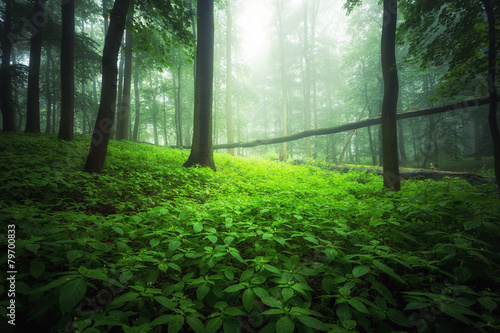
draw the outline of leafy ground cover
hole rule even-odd
[[[74,142],[60,142],[53,136],[39,135],[1,134],[0,142],[0,212],[2,249],[8,248],[7,226],[15,224],[16,306],[16,331],[35,327],[40,332],[320,332],[497,332],[500,328],[500,265],[500,201],[493,185],[475,187],[463,181],[450,179],[442,181],[404,181],[401,193],[383,191],[380,176],[358,172],[337,173],[309,165],[296,166],[260,159],[216,155],[217,174],[205,169],[182,167],[188,152],[149,145],[126,142],[111,142],[105,171],[97,176],[81,172],[89,143],[87,137],[77,137]],[[0,286],[1,332],[13,328],[7,324],[8,287]],[[8,253],[2,251],[2,264],[6,267]],[[7,269],[1,272],[4,282]]]

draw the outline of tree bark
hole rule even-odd
[[[215,171],[216,169],[213,158],[212,135],[212,115],[213,81],[214,41],[214,19],[213,0],[198,0],[198,16],[197,14],[198,26],[197,43],[195,100],[194,111],[193,143],[190,155],[184,166],[188,167],[190,166],[199,165],[203,167],[208,167]]]
[[[75,91],[74,78],[74,57],[75,35],[74,0],[70,0],[66,2],[62,2],[62,28],[61,51],[61,58],[60,62],[61,68],[61,112],[58,139],[62,140],[71,141],[73,140],[74,125],[74,95]]]
[[[232,109],[232,47],[232,24],[231,5],[230,0],[228,0],[226,10],[227,21],[226,32],[226,49],[227,73],[226,86],[226,114],[227,136],[227,143],[229,144],[234,142],[233,120]],[[228,150],[229,155],[234,155],[234,149],[232,148]]]
[[[383,166],[384,174],[384,187],[396,191],[400,190],[399,162],[398,157],[397,120],[396,116],[398,95],[398,78],[395,53],[395,40],[397,20],[397,0],[383,0],[384,12],[384,18],[382,30],[381,53],[381,59],[384,82],[384,91],[381,120],[382,128]]]
[[[51,133],[52,111],[52,97],[51,84],[50,86],[51,79],[50,75],[52,70],[51,66],[52,58],[51,49],[52,48],[48,47],[46,53],[47,53],[46,60],[46,74],[45,72],[46,88],[45,92],[46,100],[46,107],[47,111],[46,124],[45,133],[47,134]]]
[[[11,74],[10,62],[12,50],[12,41],[8,38],[11,31],[12,22],[11,18],[12,8],[12,0],[4,0],[5,4],[4,19],[1,39],[2,61],[0,72],[0,103],[3,120],[3,132],[12,132],[16,131],[16,123],[14,110],[13,106]]]
[[[123,85],[121,104],[119,108],[120,112],[118,113],[116,140],[129,140],[130,111],[131,90],[132,78],[132,57],[133,37],[129,27],[126,32],[124,52],[124,62]],[[133,13],[129,13],[127,16],[127,22],[132,25],[133,19]]]
[[[83,171],[91,173],[96,173],[101,172],[104,166],[110,134],[115,115],[117,87],[117,59],[125,25],[126,17],[130,0],[115,0],[111,15],[109,30],[105,40],[102,62],[102,86],[100,104],[96,122],[93,133],[89,154]]]
[[[138,141],[139,136],[140,114],[140,98],[138,85],[139,83],[139,77],[138,62],[136,59],[136,62],[134,72],[134,87],[135,99],[134,97],[135,103],[135,119],[133,133],[132,138],[134,141]]]
[[[364,120],[328,128],[314,129],[297,133],[287,136],[268,139],[262,139],[249,142],[241,142],[230,144],[225,144],[215,145],[213,149],[224,149],[240,147],[246,148],[250,147],[288,142],[312,136],[326,135],[348,131],[352,130],[381,124],[381,116],[375,116],[377,117],[369,118]],[[397,120],[406,119],[453,111],[465,108],[473,107],[477,107],[482,105],[489,104],[489,97],[484,97],[477,99],[473,99],[433,108],[400,112],[396,114]],[[185,146],[183,148],[189,149],[191,147]]]
[[[496,58],[497,54],[496,39],[496,20],[494,14],[493,7],[490,0],[482,0],[488,20],[489,33],[488,35],[489,39],[488,56],[488,87],[490,99],[490,104],[488,120],[493,144],[494,166],[498,189],[500,190],[500,133],[497,120],[497,107],[498,100],[496,84]]]
[[[28,80],[27,99],[27,118],[25,132],[38,133],[40,132],[40,116],[39,93],[39,77],[41,57],[43,27],[46,23],[37,21],[32,24],[30,47],[30,56]],[[34,17],[47,19],[45,13],[45,0],[34,0]]]
[[[309,38],[308,15],[308,0],[303,0],[304,12],[304,50],[303,55],[305,63],[305,81],[304,83],[305,87],[304,91],[305,105],[304,111],[305,121],[305,130],[311,130],[311,65],[309,47]],[[311,139],[309,136],[306,140],[306,157],[311,157],[312,151],[311,143]]]

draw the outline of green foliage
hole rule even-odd
[[[431,331],[492,332],[500,329],[499,250],[496,238],[500,231],[499,198],[487,198],[480,189],[459,180],[431,181],[406,181],[400,193],[384,191],[379,176],[357,172],[337,173],[309,165],[295,166],[272,161],[216,155],[217,173],[195,168],[182,168],[187,152],[128,142],[111,142],[106,169],[100,176],[81,173],[89,138],[76,137],[75,142],[59,142],[53,136],[1,135],[0,150],[5,153],[0,161],[1,197],[0,218],[8,224],[16,224],[16,295],[20,323],[39,326],[41,331],[55,331],[71,327],[80,332],[108,332],[114,330],[126,332],[237,332],[241,329],[268,332],[352,332]]]

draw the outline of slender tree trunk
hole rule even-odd
[[[104,35],[106,36],[108,32],[109,25],[108,14],[107,0],[102,0],[103,11],[104,21]]]
[[[305,108],[304,112],[305,116],[305,130],[311,130],[311,67],[309,45],[309,38],[308,15],[308,0],[303,0],[304,12],[304,48],[303,55],[305,63],[305,88],[304,90]],[[306,138],[306,157],[310,158],[312,154],[311,137]]]
[[[195,165],[199,165],[203,167],[209,167],[215,171],[216,169],[213,158],[212,137],[212,116],[213,82],[214,39],[214,19],[213,0],[198,0],[198,28],[197,45],[195,98],[194,115],[193,142],[190,155],[184,166],[188,167]]]
[[[227,143],[234,143],[233,119],[232,108],[232,47],[232,25],[231,4],[230,0],[227,0],[226,14],[227,18],[226,35],[226,55],[227,65],[226,94],[226,114],[227,136]],[[234,155],[234,149],[232,148],[228,150],[229,155]]]
[[[397,0],[384,0],[384,18],[382,31],[381,54],[382,69],[384,80],[384,91],[381,120],[382,124],[383,169],[384,187],[396,191],[400,191],[400,183],[397,134],[397,120],[396,116],[398,96],[398,78],[395,53],[395,41],[397,18]]]
[[[138,62],[136,59],[136,62],[134,72],[134,87],[135,99],[134,97],[135,103],[135,117],[134,128],[132,137],[134,141],[138,141],[139,137],[140,115],[140,98],[138,84],[139,86],[139,75]]]
[[[288,136],[288,122],[287,115],[288,117],[287,102],[288,98],[287,93],[287,83],[285,61],[284,38],[283,24],[282,20],[283,6],[281,0],[276,0],[276,8],[278,20],[278,37],[279,41],[280,53],[280,62],[282,85],[282,98],[283,136]],[[287,150],[287,144],[283,141],[281,148],[280,157],[280,161],[286,160]]]
[[[13,107],[11,73],[10,62],[12,50],[12,41],[8,38],[11,31],[12,22],[11,18],[12,6],[12,0],[5,0],[5,6],[3,27],[1,37],[2,62],[0,70],[0,103],[3,120],[3,132],[12,132],[16,131],[16,124],[14,108]]]
[[[488,19],[489,32],[488,63],[488,85],[490,100],[489,116],[488,117],[490,130],[492,138],[493,146],[494,166],[498,189],[500,190],[500,132],[498,127],[497,116],[498,98],[496,84],[496,59],[497,55],[496,38],[496,21],[492,4],[490,0],[482,0]]]
[[[124,49],[124,62],[123,85],[123,93],[117,121],[117,127],[116,140],[129,140],[130,109],[131,92],[132,74],[132,56],[133,38],[131,30],[127,28],[126,35],[126,40]],[[133,13],[129,12],[127,16],[127,21],[132,24],[133,18]]]
[[[46,107],[47,111],[46,124],[45,133],[48,134],[51,132],[51,122],[52,112],[51,108],[52,106],[52,102],[51,79],[50,75],[52,70],[51,65],[52,60],[51,49],[50,47],[47,47],[46,68],[45,78],[46,82],[46,87],[45,91],[46,99]]]
[[[28,80],[28,88],[26,125],[25,132],[38,133],[40,132],[40,116],[39,93],[39,80],[41,56],[42,44],[42,33],[45,22],[34,21],[32,27],[32,36],[30,42],[30,56]],[[45,14],[45,0],[34,0],[34,13],[33,17],[43,17],[45,21],[47,18]]]
[[[398,143],[399,147],[400,163],[403,167],[408,165],[408,163],[405,146],[403,122],[401,121],[399,122],[398,123]]]
[[[89,153],[84,170],[91,173],[97,172],[101,172],[104,166],[110,134],[115,115],[116,103],[117,62],[118,54],[123,34],[129,4],[129,0],[115,0],[111,16],[110,24],[108,32],[106,36],[102,61],[102,89],[99,110],[93,134]]]
[[[61,51],[61,111],[59,133],[58,137],[60,140],[73,141],[74,123],[74,95],[75,91],[74,78],[74,55],[75,33],[74,0],[69,0],[62,3],[62,28]]]
[[[119,130],[118,127],[120,125],[120,121],[122,113],[122,109],[123,87],[123,73],[125,58],[124,47],[124,43],[122,43],[121,48],[119,65],[118,70],[118,88],[117,99],[116,103],[117,107],[116,118],[114,122],[111,134],[111,139],[116,138],[116,132]]]
[[[177,140],[177,144],[179,147],[183,145],[182,127],[181,100],[181,71],[182,65],[179,61],[179,65],[177,68],[177,83],[175,80],[175,73],[173,76],[174,82],[174,86],[176,86],[177,96],[176,95],[175,106],[175,112],[176,128]]]
[[[164,141],[163,145],[166,146],[168,145],[167,126],[167,116],[166,99],[165,93],[163,93],[163,129]]]

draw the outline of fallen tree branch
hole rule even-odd
[[[359,121],[328,128],[316,129],[308,130],[291,135],[288,136],[257,140],[250,142],[244,142],[214,145],[212,149],[226,149],[242,147],[243,148],[280,143],[298,140],[304,138],[312,136],[317,136],[331,134],[353,130],[361,128],[380,124],[382,119],[378,116]],[[466,100],[461,102],[446,105],[427,109],[415,110],[408,111],[397,113],[397,120],[437,114],[461,109],[481,106],[489,103],[489,97],[482,97],[482,98]],[[186,149],[191,147],[182,147]]]

